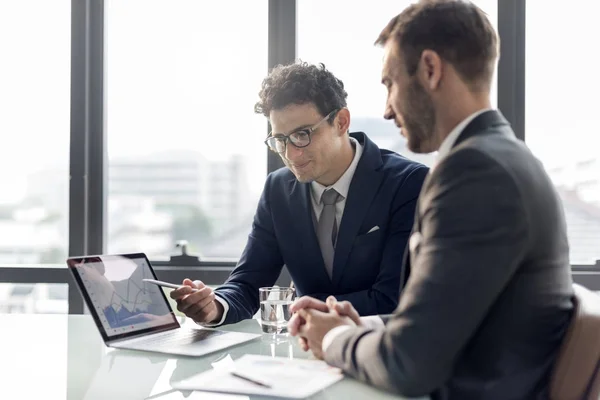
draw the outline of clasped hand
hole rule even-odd
[[[325,302],[308,296],[304,296],[296,300],[290,309],[293,315],[288,323],[288,331],[293,336],[298,336],[300,345],[304,351],[311,350],[316,358],[323,359],[323,348],[322,350],[323,339],[329,331],[339,326],[347,325],[353,327],[361,325],[359,314],[348,301],[338,302],[333,296],[329,296]]]

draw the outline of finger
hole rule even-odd
[[[207,318],[211,313],[211,312],[215,310],[216,306],[214,302],[210,302],[203,307],[198,309],[194,313],[189,316],[196,321],[205,322],[212,322],[207,319]]]
[[[360,316],[356,310],[352,305],[351,303],[347,301],[342,301],[344,302],[337,302],[334,309],[339,315],[343,316],[347,316],[351,319],[356,323],[358,324],[360,321]]]
[[[211,322],[208,318],[208,317],[211,313],[217,309],[217,305],[215,301],[211,301],[203,307],[202,308],[198,307],[196,308],[198,309],[193,312],[195,313],[193,318],[191,319],[196,319],[200,320],[204,322]]]
[[[205,288],[196,291],[186,296],[182,299],[183,307],[183,313],[189,310],[193,313],[192,308],[202,308],[212,301],[214,300],[214,292],[209,287],[203,287]]]
[[[196,302],[191,299],[190,298],[191,295],[187,295],[182,298],[178,299],[178,310],[186,314],[195,312],[196,304]]]
[[[195,303],[196,303],[207,297],[211,296],[209,295],[214,295],[214,291],[209,287],[204,287],[201,289],[197,289],[192,291],[192,293],[188,295],[186,299],[190,299],[187,301],[191,301]]]
[[[301,337],[299,339],[299,344],[303,351],[305,351],[305,352],[309,350],[309,346],[307,340],[305,338]]]
[[[288,331],[292,336],[296,336],[298,332],[299,326],[305,323],[305,321],[297,314],[293,314],[289,321],[288,322]]]
[[[336,312],[337,311],[341,312],[345,315],[351,314],[352,313],[356,311],[354,309],[349,302],[340,302],[335,305]]]
[[[290,307],[290,312],[298,312],[298,310],[308,308],[316,309],[324,312],[328,311],[327,305],[323,301],[313,298],[309,296],[304,296],[295,300],[295,301]]]
[[[172,290],[170,293],[170,297],[173,299],[177,300],[181,299],[187,295],[192,294],[194,290],[191,286],[186,285],[176,289]]]
[[[185,302],[185,300],[179,299],[177,301],[177,310],[183,313],[187,316],[191,318],[191,316],[194,312],[194,310],[190,308],[188,303]]]
[[[214,302],[215,300],[215,295],[213,291],[208,288],[203,289],[204,290],[208,289],[211,292],[206,296],[201,297],[199,300],[195,301],[195,304],[197,308],[201,309],[205,307],[210,303]],[[198,292],[191,295],[190,294],[190,298],[191,298],[199,293]],[[194,301],[193,298],[192,301]]]
[[[305,338],[307,345],[306,343],[307,348],[311,350],[315,356],[316,356],[321,353],[321,345],[313,340],[312,340]]]
[[[327,305],[329,309],[334,309],[337,302],[336,298],[332,296],[328,296],[326,300],[326,305]]]
[[[182,283],[182,285],[196,289],[201,289],[205,287],[204,283],[202,281],[198,280],[192,281],[191,279],[185,278]]]
[[[298,330],[298,334],[304,337],[307,337],[311,331],[311,330],[314,325],[310,323],[311,318],[312,320],[312,315],[308,312],[304,310],[301,311],[304,312],[308,315],[305,318],[307,322],[306,323],[299,326]]]
[[[297,311],[297,314],[307,322],[305,323],[309,323],[312,318],[312,314],[313,310],[303,308]]]
[[[177,310],[181,312],[183,312],[182,309],[183,303],[182,305],[182,300],[178,299],[176,300],[177,304]]]
[[[201,289],[206,287],[206,286],[203,282],[199,280],[196,280],[192,282],[197,289]]]

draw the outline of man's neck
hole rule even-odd
[[[322,185],[327,187],[332,185],[340,179],[345,172],[350,166],[353,160],[355,152],[356,151],[354,147],[349,137],[348,141],[343,145],[339,155],[338,156],[335,161],[331,171],[325,176],[316,181]]]
[[[436,125],[437,147],[439,147],[444,140],[452,131],[460,123],[471,115],[479,111],[492,108],[488,97],[479,99],[471,99],[471,101],[459,102],[455,102],[452,106],[441,108],[436,115]]]

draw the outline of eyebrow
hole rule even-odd
[[[289,132],[287,135],[289,135],[295,132],[305,129],[310,128],[310,127],[315,124],[306,124],[297,127]],[[286,134],[284,133],[273,133],[270,135],[275,136],[286,136]]]

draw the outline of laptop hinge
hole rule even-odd
[[[125,343],[129,341],[133,341],[141,338],[146,337],[160,333],[163,333],[175,330],[181,328],[181,326],[177,326],[175,327],[158,330],[152,332],[148,332],[140,334],[136,334],[131,336],[116,339],[108,340],[105,345],[109,346],[112,344],[117,344]]]

